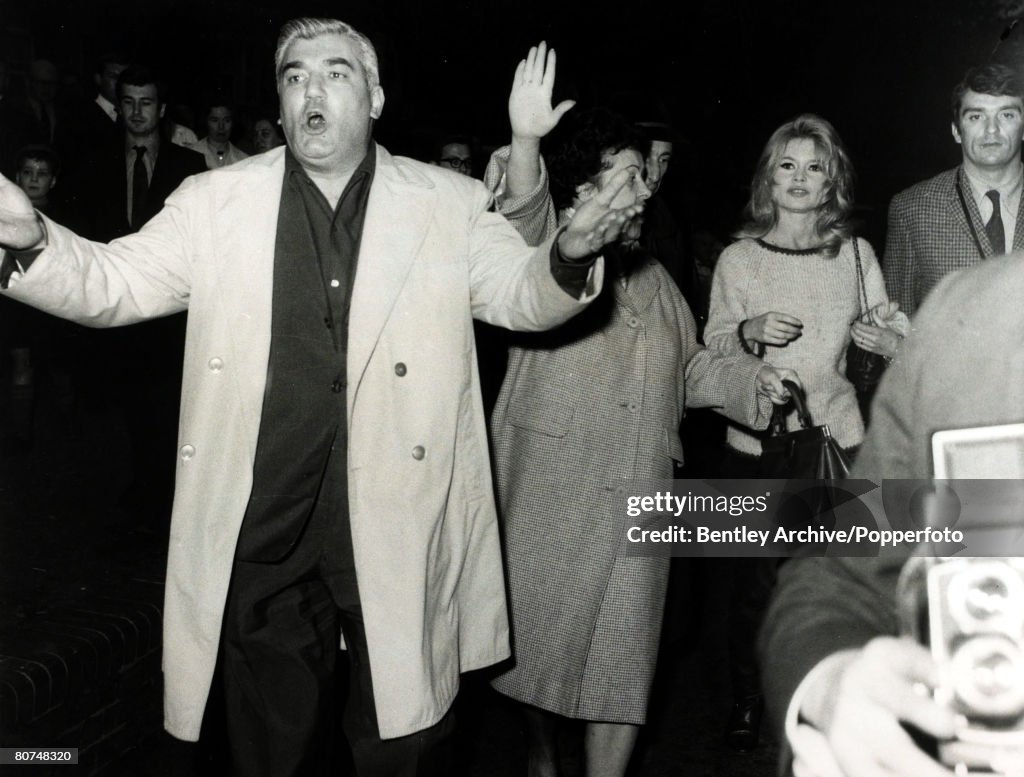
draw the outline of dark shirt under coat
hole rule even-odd
[[[329,510],[332,539],[327,546],[342,549],[338,555],[344,568],[351,569],[351,535],[348,524],[347,483],[346,376],[348,314],[368,198],[377,161],[373,144],[333,208],[288,149],[275,246],[271,349],[253,477],[254,485],[235,556],[246,561],[276,562],[290,553],[315,509]]]

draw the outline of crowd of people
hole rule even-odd
[[[967,379],[992,370],[982,356],[1021,322],[1000,303],[1020,281],[1013,259],[990,262],[953,282],[943,277],[1020,245],[1024,92],[1017,73],[999,64],[973,68],[953,92],[952,130],[963,164],[894,197],[882,263],[854,226],[854,166],[835,126],[809,113],[785,122],[768,139],[753,173],[747,210],[708,278],[685,220],[658,196],[679,137],[667,123],[567,101],[555,105],[556,53],[540,43],[518,64],[509,95],[509,142],[483,162],[467,136],[440,136],[426,160],[393,156],[372,137],[386,99],[370,40],[337,20],[299,19],[284,26],[274,60],[280,110],[249,115],[244,134],[229,99],[211,99],[198,114],[203,138],[168,103],[164,82],[154,70],[110,54],[95,66],[96,99],[76,114],[58,112],[53,64],[33,62],[23,105],[0,101],[5,179],[0,186],[1,299],[11,422],[22,442],[31,444],[31,391],[40,362],[76,402],[112,403],[123,414],[137,465],[123,510],[171,521],[164,644],[166,728],[182,740],[197,738],[218,665],[234,771],[240,775],[312,775],[329,768],[342,729],[359,774],[446,774],[454,725],[450,710],[462,672],[494,666],[492,686],[524,709],[531,777],[558,775],[557,730],[566,717],[584,721],[587,775],[624,775],[648,708],[669,586],[669,559],[621,554],[623,483],[689,473],[756,479],[771,419],[793,431],[801,426],[784,381],[799,385],[815,423],[826,424],[859,473],[875,478],[930,475],[919,438],[937,427],[922,414],[961,401],[940,423],[1004,423],[1020,414],[994,386],[989,402],[971,403],[921,382],[934,368],[931,348],[961,356],[944,374]],[[722,563],[733,590],[729,633],[734,705],[726,741],[739,750],[756,746],[765,696],[799,774],[946,774],[899,728],[902,720],[940,738],[954,730],[950,714],[910,686],[935,681],[926,650],[897,638],[891,590],[898,565],[803,558],[782,564],[766,559]],[[852,344],[891,365],[869,425],[845,363]],[[341,638],[350,654],[348,699],[336,710],[334,675]],[[713,408],[722,425],[686,426],[686,408]],[[720,446],[704,467],[692,460]]]

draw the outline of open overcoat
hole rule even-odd
[[[471,317],[513,329],[543,329],[565,321],[594,296],[592,287],[577,301],[557,286],[550,273],[550,241],[532,250],[502,217],[489,211],[490,194],[478,181],[378,150],[351,303],[347,373],[349,498],[355,558],[381,735],[386,738],[409,734],[439,721],[457,693],[460,672],[490,665],[509,656],[505,594]],[[197,739],[213,673],[236,541],[249,496],[269,357],[275,236],[284,168],[282,148],[187,180],[140,232],[106,245],[88,242],[47,220],[48,246],[24,275],[12,279],[9,295],[84,325],[115,326],[188,309],[176,482],[164,612],[165,726],[182,739]],[[589,280],[600,286],[600,262]]]

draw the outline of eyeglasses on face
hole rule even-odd
[[[444,157],[439,160],[439,165],[454,169],[465,169],[467,170],[471,168],[471,160],[454,157]]]

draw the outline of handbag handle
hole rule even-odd
[[[790,380],[782,380],[783,386],[790,392],[790,400],[795,407],[801,428],[808,429],[814,425],[806,406],[806,397],[802,388],[796,383]],[[784,409],[790,404],[774,405],[768,433],[770,437],[776,437],[787,433],[786,418],[788,414]]]
[[[813,422],[806,406],[806,396],[804,390],[796,383],[790,380],[782,380],[783,386],[789,391],[792,401],[795,406],[800,424],[802,428],[807,429],[813,427]]]
[[[855,261],[858,283],[859,303],[860,313],[859,318],[863,318],[864,314],[868,312],[868,304],[862,264],[858,244],[858,240],[855,235],[852,239],[852,243]]]

